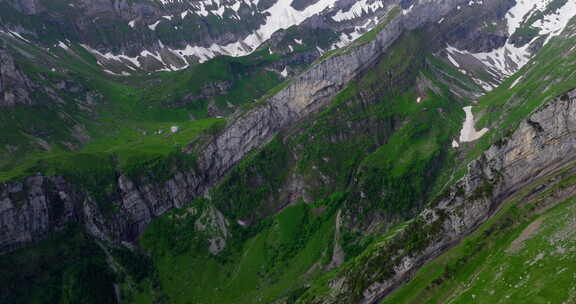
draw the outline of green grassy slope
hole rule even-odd
[[[450,146],[452,138],[457,136],[464,114],[461,107],[467,103],[453,96],[442,82],[432,81],[436,75],[429,62],[416,32],[402,38],[376,66],[352,83],[335,98],[331,106],[303,122],[287,134],[280,135],[269,144],[248,156],[211,192],[208,200],[196,201],[189,207],[171,212],[155,220],[142,237],[141,244],[152,257],[158,280],[156,284],[150,279],[137,288],[129,289],[130,301],[137,303],[149,303],[155,299],[163,299],[169,303],[270,303],[277,300],[295,302],[312,283],[328,270],[335,243],[335,220],[338,210],[347,216],[342,225],[339,240],[346,260],[351,260],[365,249],[385,240],[404,228],[404,223],[383,236],[378,233],[389,230],[387,226],[376,229],[372,235],[362,234],[352,230],[355,224],[347,221],[351,218],[368,223],[377,215],[405,218],[420,207],[425,196],[435,192],[449,178],[440,174],[440,169],[451,167],[456,153]],[[214,207],[221,211],[230,223],[226,249],[216,257],[207,252],[209,234],[194,228],[203,210]],[[286,200],[285,192],[294,174],[305,181],[307,205],[298,200],[287,208],[282,205]],[[401,200],[411,186],[420,190]],[[251,223],[249,227],[240,226],[239,221]],[[363,201],[359,192],[363,192],[366,197]],[[421,96],[421,103],[415,102]]]
[[[148,253],[151,260],[116,257],[109,264],[118,264],[113,281],[119,283],[125,302],[132,303],[270,303],[277,300],[306,302],[314,296],[329,293],[328,280],[377,254],[383,260],[390,258],[379,248],[408,226],[407,220],[456,176],[456,170],[465,166],[467,160],[509,131],[536,106],[546,101],[546,94],[531,100],[529,87],[544,80],[548,62],[570,64],[569,43],[562,44],[563,51],[551,47],[542,52],[550,61],[539,59],[521,72],[530,76],[510,90],[512,79],[483,99],[478,107],[482,123],[494,130],[477,145],[467,144],[457,150],[451,148],[451,141],[458,136],[464,115],[461,108],[470,103],[450,93],[449,84],[470,90],[477,89],[469,79],[426,52],[426,41],[415,32],[402,37],[385,56],[335,97],[330,106],[246,157],[205,199],[195,201],[185,208],[171,211],[156,219],[141,238],[138,251]],[[96,193],[103,191],[102,183],[116,173],[142,167],[160,170],[167,161],[190,166],[195,157],[179,153],[179,148],[199,134],[222,126],[223,119],[207,117],[207,102],[175,107],[186,95],[199,93],[203,83],[214,81],[234,81],[230,95],[215,97],[215,103],[224,109],[230,104],[249,104],[281,81],[248,58],[219,58],[187,71],[156,76],[124,78],[121,82],[95,71],[88,54],[73,60],[68,69],[85,85],[102,93],[106,102],[97,110],[99,119],[81,118],[94,138],[76,153],[59,149],[24,159],[18,167],[0,177],[4,180],[37,171],[80,179]],[[520,196],[509,201],[497,215],[463,243],[421,270],[413,281],[392,295],[388,303],[419,302],[468,302],[473,298],[489,303],[495,299],[515,299],[524,293],[535,292],[533,299],[567,300],[572,294],[552,293],[543,276],[553,270],[561,277],[558,284],[572,284],[567,274],[573,267],[557,251],[572,248],[573,236],[560,233],[569,225],[573,211],[569,202],[538,214],[539,203],[515,204],[524,198]],[[214,231],[199,231],[196,223],[204,223],[203,214],[208,210],[220,210],[229,224],[225,250],[216,256],[208,252],[209,240]],[[66,292],[76,273],[68,279],[57,270],[54,286],[59,286],[52,298],[82,299]],[[535,232],[517,250],[508,251],[515,239],[535,220],[542,221]],[[572,84],[569,69],[563,69],[562,81],[542,93],[556,96]],[[343,248],[345,265],[339,268],[328,270],[336,240]],[[409,230],[403,246],[408,249],[418,245],[418,234],[411,235]],[[344,214],[340,240],[334,239],[338,211]],[[42,121],[51,121],[60,110],[48,109]],[[303,189],[291,190],[294,175],[304,184]],[[259,63],[279,59],[257,52]],[[41,283],[32,288],[31,295],[47,292]],[[38,278],[49,276],[53,270],[38,268]],[[557,185],[558,189],[572,186],[569,176],[561,176],[567,183]],[[174,125],[181,127],[180,133],[168,134],[168,128]],[[290,206],[284,206],[292,193],[299,197]],[[355,274],[359,288],[366,283],[361,274]],[[563,249],[548,241],[557,235]],[[36,254],[36,249],[24,249],[22,256]],[[32,298],[22,294],[20,302],[33,302]],[[6,282],[21,274],[16,273],[6,277]],[[56,254],[48,254],[48,262],[53,261]],[[142,265],[153,270],[139,272]],[[98,263],[102,262],[102,253],[98,253]],[[530,268],[525,261],[535,261]],[[240,221],[250,223],[245,228]]]
[[[260,224],[255,234],[253,228],[246,228],[233,223],[233,232],[244,236],[245,241],[229,244],[225,251],[214,257],[207,250],[206,241],[200,232],[194,232],[194,224],[199,213],[194,203],[185,210],[177,210],[157,219],[142,237],[141,244],[152,255],[159,280],[158,288],[168,303],[268,303],[280,297],[289,297],[294,293],[298,294],[307,281],[316,276],[330,260],[332,240],[328,237],[334,233],[334,215],[341,196],[336,195],[331,198],[314,204],[298,204],[291,206]],[[129,299],[136,303],[149,303],[147,294],[152,294],[149,290],[135,294]],[[151,286],[143,284],[145,289]]]
[[[36,245],[34,250],[26,249],[19,250],[4,256],[0,260],[0,285],[0,302],[17,304],[32,303],[112,303],[116,300],[112,283],[116,281],[114,272],[109,268],[105,254],[92,238],[81,231],[79,227],[71,227]]]
[[[39,169],[47,174],[55,174],[58,167],[45,166],[53,162],[71,162],[80,154],[101,159],[115,159],[106,166],[117,167],[120,171],[129,169],[138,162],[144,163],[152,159],[160,159],[178,152],[202,132],[220,128],[225,124],[225,119],[208,114],[209,106],[222,115],[231,114],[238,106],[252,102],[281,81],[280,76],[264,68],[277,60],[280,56],[269,55],[265,50],[242,58],[220,57],[184,71],[147,76],[118,77],[105,74],[95,63],[94,58],[79,46],[75,46],[73,54],[56,47],[50,54],[21,41],[10,41],[17,63],[30,78],[43,86],[36,91],[41,94],[47,90],[56,91],[63,102],[55,102],[47,96],[38,96],[36,105],[7,108],[0,113],[0,126],[3,131],[0,135],[0,149],[8,153],[0,161],[0,180],[4,181],[34,173]],[[95,102],[87,105],[82,100],[84,96],[66,89],[62,90],[55,87],[63,82],[72,82],[72,87],[81,88],[81,93],[93,91]],[[225,83],[227,90],[211,96],[202,95],[204,88],[215,83]],[[37,141],[44,141],[50,147],[48,151],[41,149]],[[33,62],[22,54],[32,53],[37,58]],[[171,126],[176,126],[180,129],[174,135],[170,131]],[[58,66],[58,71],[51,70],[50,66]],[[191,99],[186,101],[187,96],[198,96]],[[48,63],[41,66],[41,60]]]
[[[473,109],[479,118],[476,128],[491,127],[490,131],[479,141],[470,157],[476,157],[490,145],[508,135],[517,127],[520,121],[541,105],[555,98],[576,87],[576,54],[573,47],[575,42],[574,33],[576,33],[576,19],[571,21],[565,30],[561,35],[554,38],[523,68],[517,73],[505,81],[501,86],[478,100],[478,106]]]
[[[561,97],[569,89],[576,87],[572,76],[575,72],[573,45],[574,21],[562,36],[556,38],[526,67],[518,73],[524,77],[511,88],[517,76],[507,81],[499,88],[481,98],[474,108],[479,110],[475,113],[480,120],[476,127],[484,126],[490,128],[491,132],[478,141],[461,145],[452,165],[443,167],[445,181],[455,181],[465,173],[467,163],[481,153],[491,144],[510,134],[521,120],[539,106],[557,97]],[[343,267],[315,282],[299,301],[303,303],[320,303],[323,298],[330,298],[331,289],[327,286],[332,278],[347,277],[348,289],[344,296],[349,298],[339,300],[352,302],[361,299],[361,292],[373,282],[389,277],[390,262],[398,256],[390,256],[402,247],[405,254],[415,250],[427,241],[427,235],[433,235],[435,227],[420,227],[416,225],[409,225],[413,229],[405,232],[391,242],[374,243],[356,257],[346,263]],[[443,287],[455,293],[456,285],[468,279],[475,279],[469,273],[461,272],[460,278],[452,278],[452,271],[461,271],[469,265],[466,255],[476,255],[485,258],[483,249],[503,240],[491,237],[490,233],[479,236],[484,242],[479,241],[468,247],[466,254],[454,253],[461,261],[444,272],[442,267],[423,268],[419,276],[385,303],[424,303],[428,301],[439,303],[446,303],[447,299],[443,293]],[[410,155],[410,148],[400,149],[396,157],[400,159],[406,155]],[[544,288],[544,283],[537,283],[533,291],[548,292],[549,288]],[[471,293],[467,293],[460,298],[459,302],[471,302]],[[503,225],[528,223],[509,218]],[[454,279],[442,286],[443,279]],[[378,271],[370,272],[371,266],[378,267]],[[492,290],[482,290],[483,297]],[[442,261],[449,263],[455,262],[448,258]],[[360,210],[365,205],[353,205]],[[488,270],[486,277],[495,274]],[[479,265],[492,260],[486,258]],[[430,59],[434,66],[440,66]],[[492,297],[484,303],[491,303]],[[561,63],[562,69],[556,67]],[[571,296],[564,293],[562,297]],[[426,199],[434,198],[433,194]],[[410,196],[413,192],[404,195]]]
[[[564,303],[571,303],[576,299],[574,254],[576,239],[574,232],[574,219],[576,215],[575,197],[565,200],[564,196],[576,186],[573,170],[565,170],[555,176],[549,176],[534,182],[505,203],[496,215],[458,245],[422,268],[410,282],[393,293],[383,303]],[[545,190],[539,189],[538,195],[533,195],[535,189],[544,183],[549,184]],[[567,168],[573,168],[572,163]]]

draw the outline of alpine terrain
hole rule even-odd
[[[317,304],[482,303],[576,303],[576,0],[0,0],[0,303]]]

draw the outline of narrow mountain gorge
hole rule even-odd
[[[204,0],[198,1],[0,0],[0,201],[0,303],[462,303],[527,302],[572,303],[576,298],[572,261],[575,241],[573,214],[576,108],[576,2],[569,0],[315,0]]]

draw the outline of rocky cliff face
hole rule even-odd
[[[10,251],[28,243],[42,239],[48,234],[61,229],[70,222],[82,223],[91,234],[102,239],[132,241],[139,235],[152,219],[175,207],[182,207],[200,193],[202,187],[195,173],[177,173],[169,180],[155,183],[132,180],[125,176],[118,177],[114,194],[109,197],[114,202],[104,209],[102,203],[97,201],[78,185],[70,183],[61,177],[32,176],[21,181],[0,185],[0,252]]]
[[[477,159],[469,164],[467,174],[447,192],[445,196],[423,211],[407,229],[408,232],[397,236],[395,240],[378,249],[378,253],[369,257],[345,271],[346,275],[333,279],[329,285],[331,289],[330,294],[308,301],[314,303],[339,303],[343,300],[362,303],[376,303],[404,281],[410,278],[418,268],[472,232],[482,223],[492,216],[502,202],[524,186],[538,177],[547,175],[576,159],[576,91],[572,91],[541,107],[520,124],[518,128],[509,138],[492,146]],[[408,238],[415,235],[420,237],[411,249],[397,246]],[[367,282],[363,285],[358,286],[357,282]]]
[[[250,151],[267,143],[279,132],[289,127],[293,123],[326,106],[334,95],[348,82],[373,63],[401,34],[403,29],[438,20],[445,14],[463,2],[462,0],[444,0],[436,3],[433,9],[429,9],[430,1],[422,1],[422,7],[416,6],[410,12],[393,14],[396,5],[388,7],[391,14],[388,24],[370,42],[355,46],[328,57],[308,70],[291,80],[287,86],[263,104],[233,119],[225,129],[201,150],[198,165],[198,171],[190,172],[173,171],[174,176],[166,182],[152,183],[144,181],[136,182],[122,176],[117,179],[115,193],[109,199],[118,210],[108,217],[98,208],[89,194],[58,177],[34,176],[20,182],[3,184],[1,189],[0,240],[2,251],[11,250],[27,242],[40,239],[48,233],[60,227],[60,223],[72,220],[84,222],[90,231],[101,237],[124,240],[132,240],[143,231],[152,218],[174,207],[180,207],[204,192],[217,182]]]
[[[13,106],[17,104],[30,105],[34,102],[30,97],[30,94],[33,89],[31,81],[18,69],[11,54],[1,47],[0,48],[0,107]]]

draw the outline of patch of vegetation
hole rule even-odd
[[[531,187],[511,201],[494,217],[481,226],[476,232],[467,238],[459,245],[423,267],[410,282],[396,291],[382,303],[420,303],[424,301],[431,303],[465,303],[473,301],[485,302],[500,301],[507,303],[526,301],[530,303],[538,303],[542,301],[562,302],[574,300],[574,277],[564,272],[570,272],[573,266],[570,262],[572,252],[565,250],[576,243],[572,230],[572,218],[576,213],[572,198],[540,215],[534,211],[543,199],[555,203],[551,193],[545,193],[528,202],[517,199],[531,192]],[[555,274],[555,280],[548,280],[551,273]],[[570,185],[574,186],[573,178]]]
[[[19,67],[23,69],[29,77],[45,85],[46,89],[58,91],[62,102],[58,103],[41,90],[33,98],[36,104],[32,106],[16,106],[0,113],[0,125],[4,131],[0,137],[0,149],[9,156],[0,160],[0,181],[15,179],[39,172],[50,175],[62,170],[49,166],[58,163],[76,163],[79,158],[90,159],[89,163],[97,162],[106,168],[113,167],[119,172],[133,172],[152,163],[165,162],[161,159],[177,154],[201,133],[218,133],[225,124],[225,119],[208,117],[208,107],[214,107],[224,114],[230,114],[236,106],[252,102],[279,83],[279,76],[265,69],[266,65],[280,58],[263,52],[256,52],[249,56],[239,58],[219,57],[185,71],[147,76],[134,76],[118,78],[102,73],[93,56],[80,46],[72,44],[71,48],[78,56],[71,55],[58,48],[53,51],[61,58],[65,58],[59,66],[64,72],[50,70],[55,59],[42,50],[28,44],[11,42],[11,46]],[[30,54],[49,63],[43,66],[33,62],[21,54]],[[57,89],[64,84],[72,89]],[[87,104],[84,100],[91,96],[93,100]],[[173,127],[178,130],[174,133],[170,132]],[[41,143],[48,151],[40,149]],[[78,171],[86,171],[80,166]]]
[[[273,213],[274,209],[281,206],[272,207],[265,204],[268,200],[274,201],[278,198],[278,191],[283,185],[290,173],[290,165],[292,161],[292,156],[290,150],[286,148],[283,137],[275,137],[268,145],[246,157],[228,174],[217,190],[212,193],[215,206],[231,218],[243,220],[258,219]]]
[[[303,292],[306,283],[316,277],[325,266],[324,259],[331,240],[325,236],[334,234],[334,222],[335,212],[341,203],[342,195],[336,195],[314,204],[315,207],[324,206],[327,210],[320,215],[313,212],[311,205],[301,203],[287,208],[255,227],[243,227],[235,223],[230,223],[234,231],[248,229],[250,234],[234,233],[232,240],[228,239],[225,251],[216,257],[206,251],[209,235],[196,231],[194,227],[203,204],[212,204],[208,201],[194,203],[185,209],[173,211],[155,220],[142,237],[141,244],[150,251],[160,280],[161,292],[172,303],[254,303],[255,299],[264,303],[268,303],[281,298],[295,299]]]
[[[55,234],[31,248],[24,248],[3,256],[0,261],[0,303],[117,303],[113,285],[116,279],[114,274],[107,264],[105,254],[93,239],[80,230],[80,228],[71,226],[63,231]]]

